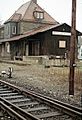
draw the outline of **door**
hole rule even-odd
[[[30,55],[29,54],[28,43],[26,46],[26,56]]]
[[[35,43],[34,48],[34,52],[35,56],[39,56],[39,52],[41,52],[39,50],[40,46],[40,42],[38,41],[36,42]]]
[[[29,42],[29,55],[35,56],[39,56],[40,52],[40,42],[38,41],[31,41],[33,42]]]

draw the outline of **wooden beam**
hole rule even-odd
[[[72,0],[72,15],[71,28],[71,34],[70,47],[70,67],[69,80],[69,95],[74,95],[74,81],[75,67],[75,50],[76,36],[76,0]]]

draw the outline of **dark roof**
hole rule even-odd
[[[56,29],[62,26],[63,26],[63,28],[69,27],[67,28],[69,28],[69,32],[71,32],[71,26],[65,23],[63,23],[55,25],[54,29]],[[82,36],[82,32],[81,32],[77,30],[76,31],[78,36]]]
[[[21,39],[25,37],[31,36],[36,34],[39,33],[46,31],[55,27],[55,25],[45,25],[44,27],[42,26],[37,28],[24,33],[25,34],[20,35],[7,39],[1,39],[0,42],[14,41],[17,40]]]
[[[51,25],[47,25],[39,27],[35,29],[33,29],[29,31],[24,33],[24,34],[13,37],[8,39],[4,39],[0,40],[0,42],[4,42],[11,41],[19,40],[23,38],[28,37],[34,35],[38,33],[41,33],[52,29],[56,29],[57,27],[61,27],[63,25],[67,25],[69,28],[70,26],[65,23],[61,23],[63,24]],[[82,35],[82,33],[78,31],[77,32],[78,36]]]

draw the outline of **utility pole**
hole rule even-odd
[[[75,45],[76,41],[76,0],[72,0],[72,14],[71,27],[71,33],[70,46],[70,67],[69,80],[69,95],[74,95],[74,80],[75,66],[75,49],[76,43]]]

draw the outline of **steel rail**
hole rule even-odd
[[[74,115],[72,114],[76,115],[75,114],[78,116],[82,117],[82,107],[77,107],[67,103],[65,103],[56,99],[51,98],[47,96],[45,96],[39,93],[36,93],[32,91],[31,93],[32,93],[38,96],[45,98],[47,100],[51,100],[49,101],[59,104],[57,105],[63,108],[65,108],[65,113],[67,109],[69,113],[70,111],[71,113],[70,114]],[[28,89],[28,91],[29,91],[29,90]]]
[[[9,86],[15,90],[22,93],[23,94],[27,96],[28,95],[34,97],[40,101],[40,100],[47,104],[56,108],[60,110],[61,111],[62,111],[67,114],[73,117],[74,118],[79,118],[79,120],[82,116],[82,108],[79,108],[72,105],[70,105],[66,103],[64,103],[55,99],[53,99],[49,97],[45,96],[41,94],[36,93],[32,91],[26,90],[20,87],[18,87],[16,86],[1,80],[0,79],[0,83],[2,83]],[[37,117],[36,119],[38,119]]]
[[[6,112],[11,116],[13,116],[11,117],[17,120],[27,120],[25,118],[16,112],[12,109],[10,108],[12,107],[10,107],[5,104],[4,103],[4,99],[2,103],[1,99],[0,97],[0,108]]]
[[[34,97],[39,98],[42,100],[47,104],[49,104],[51,106],[56,106],[54,107],[60,110],[62,110],[62,112],[63,112],[73,117],[73,118],[77,118],[81,119],[82,117],[82,108],[76,107],[72,105],[62,102],[52,98],[45,96],[44,95],[33,92],[32,92],[28,90],[29,91],[25,90],[21,91],[27,94],[29,94],[29,93],[34,96]],[[45,101],[46,101],[47,102],[45,102]]]
[[[33,120],[41,120],[29,113],[26,113],[25,111],[13,104],[3,98],[0,97],[0,103],[4,102],[4,106],[3,106],[4,110],[8,111],[9,115],[13,116],[14,117],[13,115],[16,115],[17,120],[28,120],[26,119]],[[0,104],[2,108],[2,106],[3,104]],[[7,107],[7,105],[8,105],[8,106]],[[11,107],[8,107],[9,106]]]

